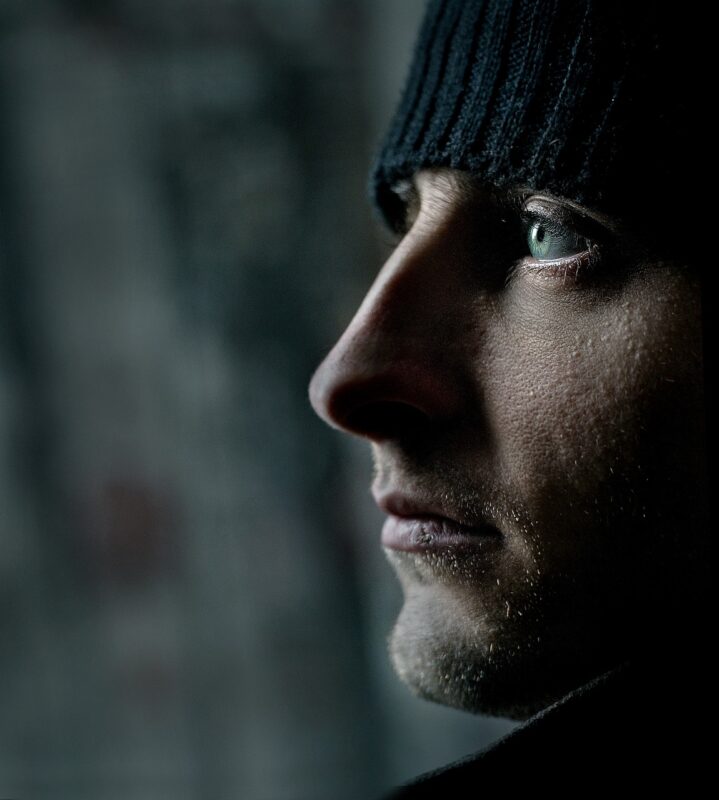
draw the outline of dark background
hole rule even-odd
[[[418,0],[0,0],[0,798],[318,800],[367,798],[408,777],[473,751],[512,729],[509,721],[475,717],[416,700],[391,672],[384,644],[402,597],[379,546],[380,515],[370,499],[370,448],[327,429],[314,415],[306,398],[309,377],[349,320],[384,258],[364,188],[371,156],[398,96],[423,4]]]

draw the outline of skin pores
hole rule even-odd
[[[704,479],[700,285],[686,266],[653,258],[627,236],[610,230],[591,267],[567,257],[551,262],[513,255],[511,210],[495,206],[495,195],[464,191],[460,177],[448,170],[427,170],[416,174],[417,211],[411,227],[383,267],[353,321],[314,375],[310,389],[313,406],[330,424],[371,440],[375,463],[374,495],[406,524],[404,509],[419,506],[417,547],[385,547],[404,590],[404,605],[390,638],[391,658],[400,677],[421,696],[470,710],[524,718],[586,680],[648,648],[659,653],[676,645],[670,632],[691,606],[690,594],[702,581]],[[473,527],[480,534],[445,538],[423,522],[425,506],[434,514]]]

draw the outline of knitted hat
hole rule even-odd
[[[641,228],[686,240],[688,231],[677,229],[689,222],[696,226],[698,208],[685,194],[703,186],[714,146],[710,141],[708,50],[699,39],[714,28],[709,23],[667,4],[619,0],[430,0],[400,104],[372,171],[371,192],[375,206],[392,226],[397,226],[398,202],[391,186],[424,166],[445,166],[469,171],[500,187],[514,184],[551,192]]]

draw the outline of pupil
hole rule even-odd
[[[536,238],[539,243],[542,243],[545,237],[545,231],[543,227],[542,226],[538,226],[536,230]]]

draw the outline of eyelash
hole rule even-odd
[[[519,221],[522,244],[526,251],[528,231],[533,223],[540,222],[551,231],[575,233],[586,242],[588,248],[573,255],[557,259],[538,260],[526,255],[514,261],[507,270],[505,276],[505,285],[509,284],[522,271],[546,278],[548,280],[561,280],[563,286],[569,280],[575,283],[585,276],[602,260],[603,249],[597,241],[601,235],[584,236],[582,229],[587,221],[576,227],[568,223],[567,219],[577,217],[576,213],[552,200],[552,205],[562,210],[555,214],[527,208],[527,195],[523,198],[517,197],[510,203],[502,217],[502,222],[506,223],[509,217]],[[413,207],[415,217],[420,197],[406,189],[404,196],[399,194],[395,195],[400,202],[393,210],[392,219],[387,219],[388,226],[384,228],[383,244],[390,254],[411,228],[414,220],[410,219]]]
[[[521,208],[519,212],[523,242],[526,246],[527,237],[532,225],[539,222],[553,233],[564,232],[577,235],[577,239],[583,239],[587,245],[586,249],[570,256],[554,259],[541,260],[526,256],[515,262],[508,272],[506,283],[509,283],[520,269],[552,280],[561,279],[563,285],[569,280],[576,282],[588,271],[595,267],[601,259],[602,253],[599,244],[565,222],[557,219],[552,215]]]

